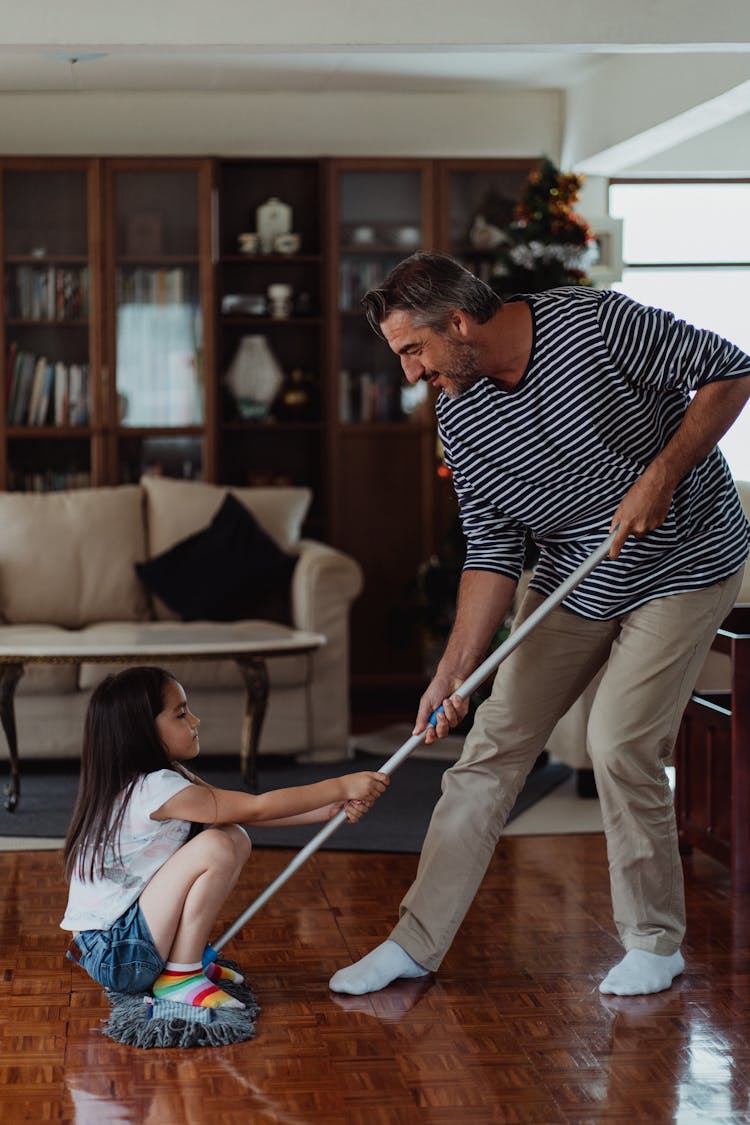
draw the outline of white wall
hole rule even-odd
[[[151,155],[299,155],[442,156],[471,157],[547,155],[559,159],[562,97],[554,91],[498,94],[302,94],[120,93],[20,94],[0,96],[0,153],[7,155],[32,154]]]

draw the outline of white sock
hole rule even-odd
[[[638,949],[634,949],[627,952],[624,958],[613,967],[599,986],[599,992],[623,996],[652,994],[669,988],[676,976],[684,971],[684,960],[679,950],[671,955],[660,955]]]
[[[358,995],[380,990],[397,978],[416,978],[426,975],[430,972],[417,963],[402,947],[392,940],[387,940],[358,961],[336,972],[329,982],[329,987],[332,991]]]

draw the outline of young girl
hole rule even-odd
[[[78,797],[63,852],[70,896],[61,927],[74,933],[67,955],[106,989],[132,993],[151,989],[155,997],[212,1008],[244,1006],[220,987],[221,980],[243,978],[213,962],[203,968],[203,957],[217,914],[250,854],[251,842],[239,822],[279,826],[325,821],[344,808],[348,821],[356,822],[384,790],[389,778],[382,773],[364,772],[258,795],[213,788],[189,772],[182,763],[199,755],[198,718],[189,711],[184,690],[170,673],[155,667],[133,667],[104,679],[93,692],[86,716]],[[189,839],[194,823],[208,826]]]

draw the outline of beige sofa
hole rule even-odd
[[[203,483],[144,476],[140,484],[48,494],[0,493],[0,644],[12,644],[42,626],[60,630],[85,630],[94,640],[115,636],[124,623],[144,622],[149,630],[180,629],[179,618],[157,599],[149,597],[133,564],[158,555],[192,534],[206,528],[226,498],[227,489]],[[302,754],[323,760],[346,756],[349,731],[349,616],[351,604],[362,588],[362,572],[356,561],[324,544],[299,538],[312,495],[304,488],[240,488],[231,490],[280,548],[298,556],[291,581],[290,623],[296,628],[324,634],[328,642],[312,655],[278,658],[269,662],[270,696],[259,753]],[[29,665],[18,686],[15,703],[20,759],[78,757],[80,750],[84,716],[91,689],[110,668],[86,663],[79,666]],[[235,664],[224,661],[178,663],[172,667],[189,693],[191,707],[202,720],[201,753],[214,755],[239,752],[245,690]],[[242,621],[230,626],[242,633]]]

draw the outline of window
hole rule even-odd
[[[750,354],[750,182],[679,182],[613,182],[610,186],[610,214],[624,220],[623,241],[624,277],[614,288],[648,305],[665,308],[695,325],[716,331]],[[750,407],[719,443],[736,479],[750,479]]]

